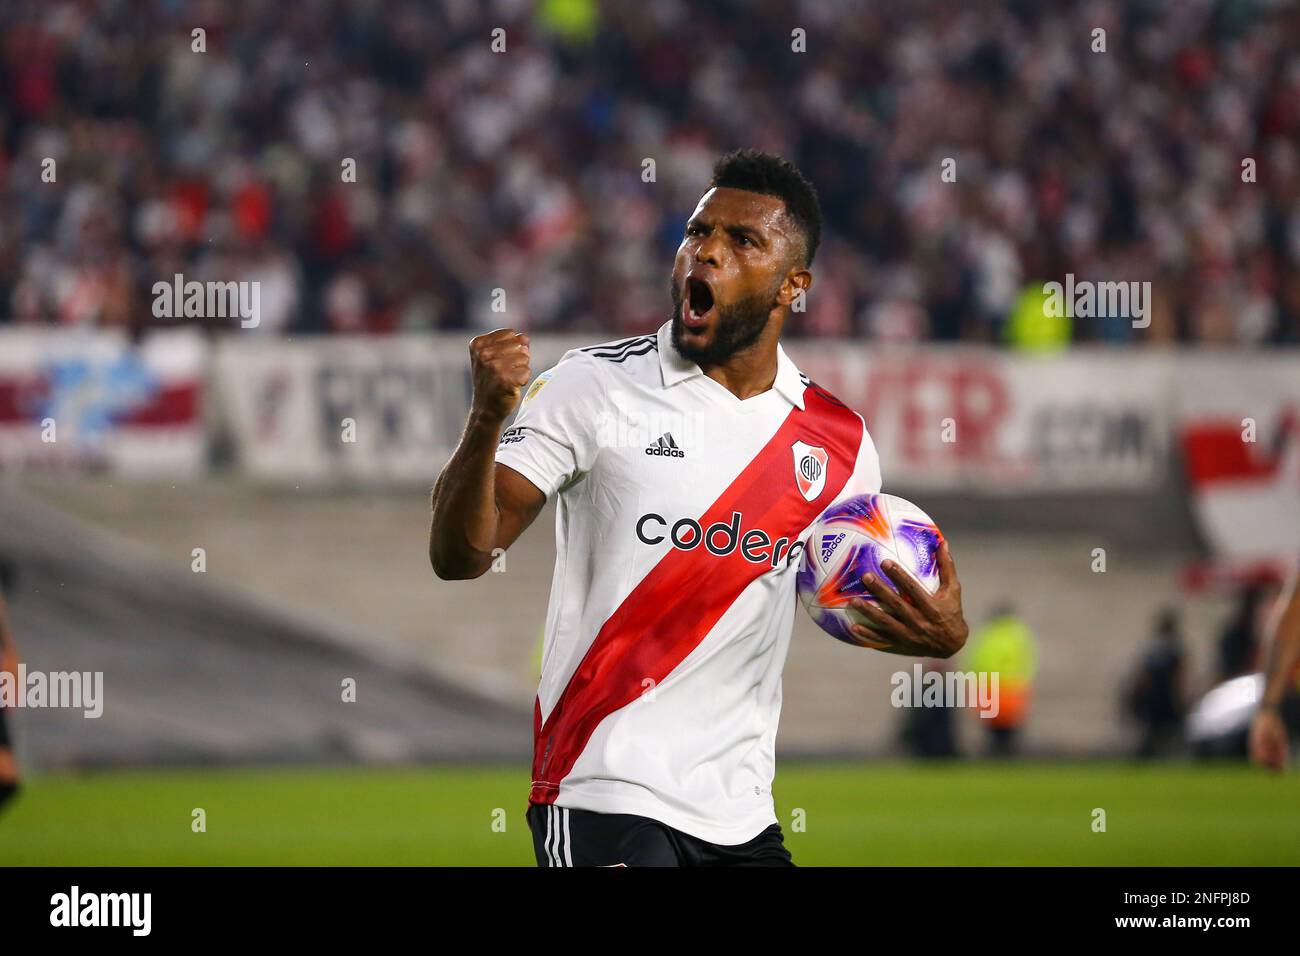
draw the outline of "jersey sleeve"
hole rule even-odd
[[[853,473],[836,501],[859,495],[880,493],[882,485],[882,477],[878,454],[863,418],[857,415],[862,424],[862,437]]]
[[[603,385],[596,363],[581,353],[566,353],[556,366],[538,375],[526,390],[519,411],[510,427],[502,433],[495,460],[522,474],[550,499],[560,491],[577,481],[590,469],[596,453],[596,425],[602,401]]]

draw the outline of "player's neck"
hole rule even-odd
[[[704,374],[721,384],[742,401],[768,391],[774,385],[778,364],[778,347],[780,323],[771,322],[757,341],[749,347],[733,355],[724,362],[703,368]]]

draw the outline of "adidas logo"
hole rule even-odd
[[[678,447],[670,432],[665,434],[645,449],[645,454],[649,456],[656,456],[680,458],[685,458],[685,453]]]
[[[821,559],[823,563],[828,562],[835,549],[846,536],[846,532],[841,532],[837,534],[827,534],[823,536],[821,544]]]

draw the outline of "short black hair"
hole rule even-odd
[[[739,149],[723,156],[716,162],[710,187],[731,188],[777,197],[783,200],[789,215],[805,236],[803,265],[810,265],[819,246],[822,220],[819,202],[814,187],[792,163],[777,155],[749,149]]]

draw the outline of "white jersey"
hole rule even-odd
[[[675,351],[668,322],[657,333],[571,351],[529,386],[517,418],[501,439],[496,460],[518,472],[557,503],[557,555],[546,625],[541,679],[535,707],[532,803],[649,817],[708,842],[733,846],[751,839],[776,820],[772,794],[783,667],[792,633],[797,565],[812,522],[843,497],[880,491],[879,460],[862,418],[805,378],[780,348],[774,388],[743,401]]]

